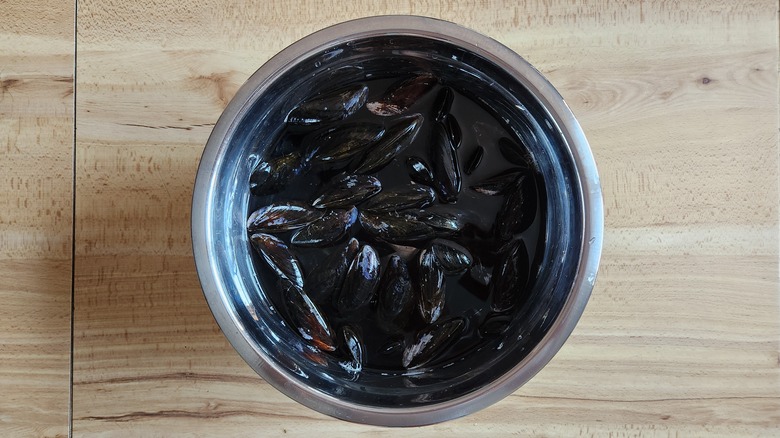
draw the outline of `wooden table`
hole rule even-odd
[[[359,2],[93,1],[61,0],[5,1],[0,26],[0,357],[0,436],[313,436],[342,436],[366,432],[383,436],[780,436],[780,298],[778,291],[778,3],[758,0],[639,1],[545,0],[522,2]],[[558,88],[581,121],[599,165],[605,199],[606,227],[601,275],[579,326],[554,360],[528,384],[502,402],[469,417],[439,425],[408,430],[392,430],[352,424],[328,418],[290,401],[256,376],[228,344],[211,317],[196,278],[190,246],[189,209],[196,164],[214,122],[242,82],[271,55],[308,33],[349,18],[386,13],[415,14],[446,18],[496,38],[528,59]]]

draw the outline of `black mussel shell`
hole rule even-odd
[[[282,232],[296,229],[304,227],[322,217],[322,211],[310,207],[302,203],[292,201],[279,204],[270,204],[262,207],[251,214],[247,221],[247,230],[252,233],[257,232]]]
[[[276,273],[279,277],[291,283],[295,286],[302,289],[304,284],[303,272],[300,263],[290,251],[286,244],[279,239],[271,235],[263,233],[257,233],[250,236],[250,240],[256,249],[268,264]]]
[[[318,194],[312,202],[312,205],[317,208],[339,208],[350,207],[359,203],[380,192],[382,188],[380,181],[375,177],[368,175],[343,175],[329,182]]]
[[[358,212],[357,208],[353,207],[350,209],[332,210],[317,220],[296,232],[291,239],[291,244],[302,247],[323,247],[332,245],[342,240],[348,235],[351,228],[357,220],[358,216]]]

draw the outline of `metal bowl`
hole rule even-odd
[[[276,55],[251,76],[234,97],[218,121],[203,152],[195,184],[192,211],[193,250],[203,291],[217,322],[236,350],[259,375],[291,398],[322,413],[350,421],[389,426],[408,426],[435,423],[472,413],[504,398],[529,380],[555,355],[572,331],[584,309],[594,284],[602,245],[603,205],[597,171],[587,140],[573,114],[553,86],[523,58],[492,39],[449,22],[414,16],[381,16],[345,22],[307,36]],[[429,368],[413,373],[364,373],[358,381],[346,378],[329,364],[317,364],[308,359],[300,340],[281,321],[254,270],[245,225],[249,200],[248,177],[269,139],[278,132],[293,103],[301,101],[311,90],[324,83],[334,85],[355,80],[354,75],[381,74],[389,59],[399,60],[393,68],[403,70],[404,60],[429,65],[432,69],[480,96],[528,144],[546,184],[546,234],[543,260],[529,300],[503,335],[475,353],[445,367]]]

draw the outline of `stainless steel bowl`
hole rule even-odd
[[[203,292],[220,327],[237,351],[258,374],[291,398],[318,411],[349,421],[390,426],[412,426],[444,421],[472,413],[502,399],[523,385],[553,357],[573,330],[587,302],[595,280],[602,244],[603,222],[602,196],[595,163],[581,127],[557,91],[537,70],[510,49],[489,38],[449,22],[414,16],[381,16],[345,22],[307,36],[276,55],[251,76],[234,97],[218,121],[203,153],[194,190],[192,213],[193,248]],[[280,317],[266,296],[250,261],[250,247],[244,227],[249,199],[247,179],[269,139],[279,130],[293,103],[301,100],[316,84],[348,82],[358,75],[379,73],[388,57],[427,65],[483,98],[530,147],[546,183],[546,241],[544,258],[529,301],[503,336],[455,364],[415,373],[368,374],[355,381],[343,378],[330,367],[308,361],[300,340],[280,322]]]

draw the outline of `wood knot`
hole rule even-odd
[[[701,79],[701,83],[705,85],[706,85],[713,81],[709,78],[705,76]]]

